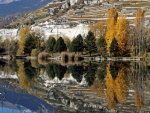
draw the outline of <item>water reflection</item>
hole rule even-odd
[[[13,85],[17,86],[18,83],[21,88],[29,93],[38,97],[47,102],[54,107],[57,111],[70,112],[100,112],[100,110],[104,112],[108,111],[113,109],[119,112],[133,112],[146,111],[150,111],[150,99],[149,101],[150,93],[150,85],[149,80],[150,70],[148,62],[84,62],[76,64],[61,65],[57,62],[50,61],[49,63],[45,63],[39,64],[35,59],[31,61],[11,61],[13,62],[1,61],[0,69],[1,77],[2,79],[10,81]],[[11,76],[16,74],[17,76],[16,78]],[[8,76],[3,77],[3,73]]]

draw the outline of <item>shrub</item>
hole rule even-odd
[[[42,60],[46,59],[45,60],[49,58],[47,57],[51,57],[51,55],[45,52],[41,52],[43,53],[39,53],[38,58],[39,59],[44,59]]]
[[[39,50],[37,49],[32,49],[31,54],[31,56],[37,57],[39,53]]]

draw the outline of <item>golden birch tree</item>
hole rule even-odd
[[[109,55],[110,53],[110,46],[113,39],[114,37],[115,39],[115,26],[117,22],[118,14],[117,9],[115,8],[113,8],[108,11],[107,28],[106,37],[105,36],[107,45],[107,51]]]
[[[30,32],[30,26],[27,26],[23,27],[20,31],[18,45],[18,49],[17,54],[20,55],[24,55],[25,42],[27,34]]]
[[[118,43],[118,44],[120,51],[119,51],[121,56],[125,55],[127,50],[127,46],[128,36],[129,23],[127,19],[126,20],[125,15],[123,15],[120,17],[119,18],[116,25],[116,32],[115,37]]]

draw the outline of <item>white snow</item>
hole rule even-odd
[[[59,36],[57,37],[63,36],[61,37],[66,36],[71,40],[79,34],[80,34],[84,37],[86,36],[89,30],[89,25],[84,24],[80,24],[76,26],[72,27],[71,27],[68,25],[52,25],[54,24],[49,25],[49,22],[44,22],[46,23],[42,23],[38,25],[32,26],[31,25],[31,30],[34,31],[42,32],[44,34],[44,38],[46,38],[47,39],[50,35],[55,36]],[[10,38],[18,39],[18,29],[0,29],[0,38],[1,36],[3,40]]]
[[[1,36],[3,40],[9,38],[15,38],[16,39],[17,38],[18,30],[19,29],[0,29],[0,38]]]
[[[32,29],[34,31],[38,30],[39,28],[39,30],[44,32],[46,38],[47,38],[51,35],[56,36],[66,36],[71,40],[79,34],[81,34],[83,37],[87,35],[85,34],[87,34],[89,30],[89,26],[85,24],[80,24],[76,26],[72,27],[71,27],[68,25],[49,25],[47,21],[46,23],[44,23],[41,25],[36,26],[32,26],[31,30]]]

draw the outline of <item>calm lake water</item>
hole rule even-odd
[[[1,60],[0,63],[0,113],[140,113],[150,113],[150,63],[146,62],[83,62],[79,62],[66,64],[62,62],[46,61],[27,60],[7,61]]]

